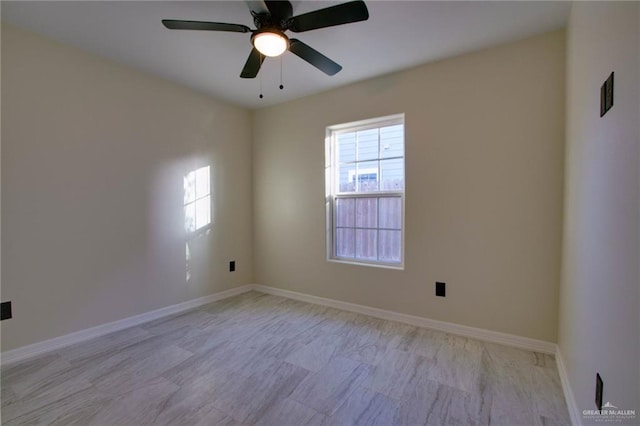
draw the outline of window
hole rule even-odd
[[[211,223],[211,208],[210,185],[210,167],[206,166],[190,172],[184,178],[184,202],[185,224],[185,229],[189,234],[205,227]]]
[[[326,152],[327,240],[328,258],[332,260],[396,267],[403,267],[404,193],[404,114],[327,127]]]

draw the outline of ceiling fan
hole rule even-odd
[[[340,65],[296,38],[289,39],[285,34],[286,30],[298,33],[328,27],[367,20],[369,16],[365,1],[357,0],[321,9],[296,16],[292,16],[292,4],[288,1],[246,1],[250,9],[256,28],[255,30],[240,24],[177,20],[161,20],[165,27],[174,30],[197,30],[235,32],[243,33],[252,32],[251,39],[253,47],[240,75],[243,78],[255,78],[266,56],[276,57],[288,50],[328,75],[334,75],[342,69]]]

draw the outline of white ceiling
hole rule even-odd
[[[291,53],[283,55],[284,90],[280,90],[280,59],[267,58],[257,79],[241,79],[239,75],[251,48],[250,34],[196,31],[172,31],[164,28],[160,19],[176,19],[239,23],[255,28],[247,5],[242,1],[2,1],[2,20],[9,23],[151,73],[241,106],[260,108],[439,59],[496,45],[564,27],[569,13],[569,2],[487,1],[367,1],[370,17],[368,21],[299,33],[294,36],[344,66],[336,76],[327,76]],[[292,2],[295,15],[340,3],[308,0]],[[261,79],[265,99],[258,99]]]

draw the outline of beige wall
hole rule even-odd
[[[556,341],[562,214],[564,131],[564,32],[555,32],[511,44],[426,65],[255,112],[253,121],[254,195],[254,265],[256,282],[266,285],[441,320],[550,341]],[[350,265],[326,262],[325,252],[324,181],[324,144],[325,126],[397,113],[406,113],[406,251],[404,271]],[[434,281],[447,281],[447,298],[434,297]]]
[[[251,124],[249,113],[137,71],[3,24],[2,32],[2,300],[12,300],[15,318],[2,323],[2,350],[7,350],[252,282]],[[186,282],[182,178],[189,170],[211,164],[214,201],[214,222],[210,233],[191,240],[192,278]],[[236,259],[238,271],[229,274],[227,261]]]
[[[640,414],[640,355],[639,294],[640,278],[638,267],[640,260],[639,242],[640,228],[639,199],[640,87],[640,4],[616,2],[578,3],[573,4],[568,27],[566,193],[563,260],[560,313],[559,344],[579,411],[595,408],[594,400],[596,373],[600,372],[604,383],[604,399],[623,409],[634,409]],[[599,88],[613,70],[615,74],[614,107],[603,117],[599,118]]]
[[[564,32],[557,32],[385,76],[252,113],[224,104],[153,77],[5,25],[2,30],[2,229],[2,300],[14,301],[14,319],[2,323],[4,351],[251,282],[258,283],[416,315],[551,341],[556,340],[563,176]],[[407,187],[406,202],[406,254],[404,271],[330,263],[325,260],[324,217],[324,132],[327,125],[404,112],[406,116]],[[186,283],[182,202],[182,177],[187,171],[211,163],[214,198],[214,225],[210,233],[192,241],[192,279]],[[448,282],[447,299],[433,297],[435,280]],[[227,261],[236,259],[239,271],[227,273]]]
[[[1,242],[2,236],[2,212],[1,203],[2,173],[2,166],[1,168],[2,160],[2,143],[1,130],[0,132],[0,240]],[[5,301],[2,297],[2,260],[2,246],[0,242],[0,300],[1,301]],[[2,335],[2,327],[0,323],[0,359],[1,361]],[[1,81],[2,71],[2,63],[1,46],[0,48],[0,83]],[[2,126],[1,111],[1,99],[0,102],[0,130]],[[2,42],[1,29],[1,22],[0,25],[0,47]],[[0,411],[0,424],[2,424],[1,409]],[[0,2],[0,17],[1,15],[1,4]],[[0,92],[1,90],[1,84],[0,85]]]

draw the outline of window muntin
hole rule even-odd
[[[328,213],[327,217],[328,257],[333,260],[398,267],[402,267],[403,261],[404,183],[404,115],[399,115],[361,122],[329,127],[327,131],[327,177]]]

